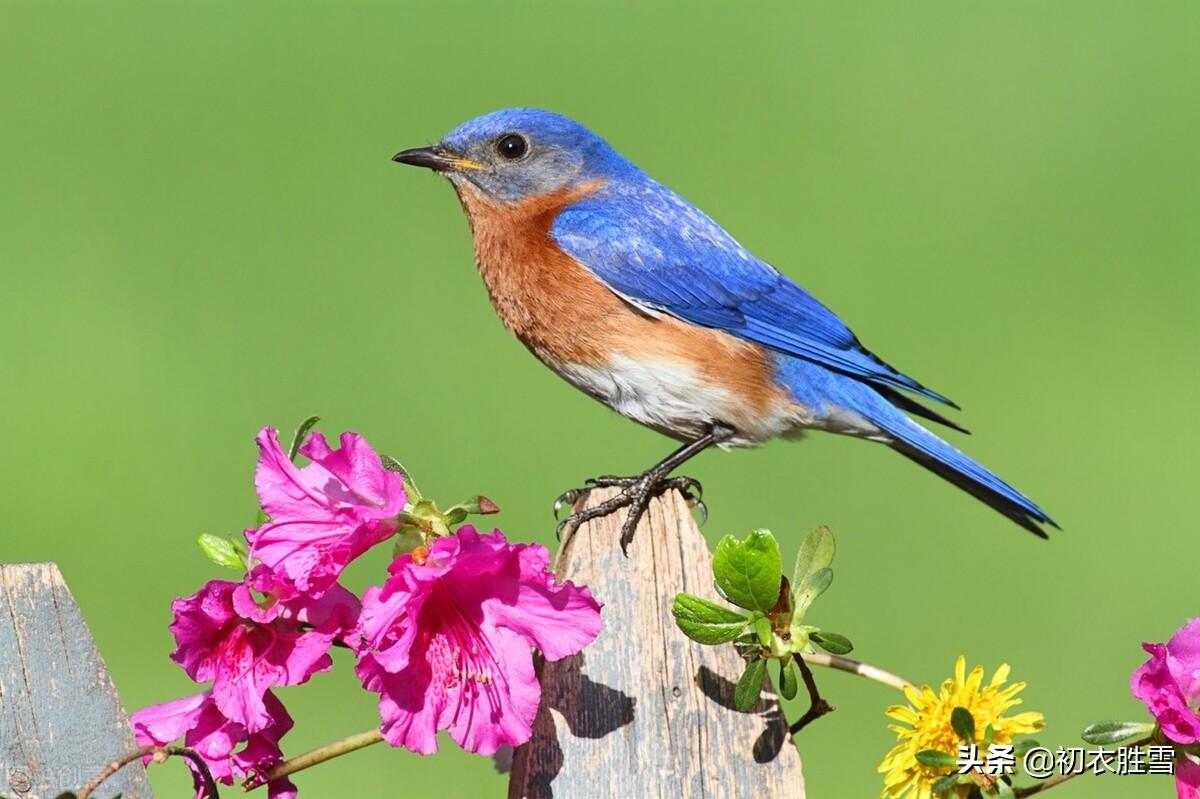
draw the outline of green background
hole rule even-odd
[[[426,491],[448,501],[483,491],[505,508],[498,522],[512,537],[552,543],[551,498],[590,473],[640,470],[671,444],[597,406],[537,364],[495,319],[473,266],[469,233],[448,185],[388,161],[397,149],[430,143],[465,118],[508,105],[540,105],[578,117],[840,313],[872,349],[961,403],[974,437],[948,436],[1043,504],[1066,528],[1046,544],[883,448],[829,436],[700,458],[688,470],[707,486],[710,537],[770,526],[791,554],[805,529],[828,522],[838,537],[837,581],[812,618],[853,638],[857,655],[925,683],[941,681],[960,652],[991,669],[1006,660],[1049,725],[1042,742],[1077,746],[1080,726],[1098,718],[1143,716],[1126,688],[1143,640],[1163,640],[1200,608],[1196,579],[1198,332],[1200,6],[1189,2],[744,4],[392,3],[63,3],[0,1],[0,299],[2,560],[57,560],[80,603],[130,710],[191,691],[187,678],[169,661],[168,602],[220,574],[191,543],[199,532],[235,532],[252,520],[253,433],[319,412],[330,433],[352,428],[412,467]],[[813,797],[874,796],[881,785],[873,770],[893,741],[882,714],[894,693],[844,674],[819,674],[838,711],[804,732],[800,744]],[[502,795],[491,761],[462,754],[448,742],[436,759],[377,747],[299,777],[306,796]],[[291,752],[371,726],[376,711],[340,656],[336,671],[283,694],[299,723],[286,742]],[[1059,796],[1171,796],[1169,777],[1083,777]],[[153,781],[164,796],[184,792],[183,768],[157,768]],[[382,554],[353,570],[354,585],[378,579]]]

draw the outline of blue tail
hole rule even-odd
[[[1040,524],[1057,525],[1038,505],[998,477],[952,446],[897,412],[900,424],[873,420],[896,439],[891,445],[895,450],[970,494],[1041,538],[1048,537]]]
[[[1059,527],[1038,505],[998,477],[905,415],[901,408],[915,412],[913,404],[927,412],[919,414],[941,422],[939,417],[906,397],[902,404],[864,383],[798,359],[777,358],[776,364],[781,380],[790,388],[795,399],[820,414],[835,408],[844,408],[862,416],[888,435],[887,443],[895,450],[985,503],[1013,521],[1041,538],[1048,537],[1041,524]]]

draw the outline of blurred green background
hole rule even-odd
[[[1098,718],[1142,716],[1126,687],[1144,640],[1162,640],[1200,608],[1196,579],[1198,333],[1200,6],[1190,2],[707,4],[156,2],[62,3],[0,1],[0,266],[3,270],[0,401],[10,456],[0,459],[3,561],[57,560],[84,610],[129,710],[192,690],[169,659],[168,602],[219,573],[192,544],[198,532],[234,532],[252,520],[253,433],[319,413],[328,432],[354,429],[413,468],[425,490],[447,501],[483,491],[505,508],[498,522],[511,536],[552,543],[551,498],[591,473],[641,470],[673,446],[578,394],[534,361],[495,319],[473,265],[469,234],[451,189],[437,178],[389,163],[396,149],[430,143],[462,120],[506,105],[540,105],[578,117],[832,307],[881,355],[959,401],[975,437],[951,439],[1041,502],[1066,528],[1046,544],[883,448],[817,434],[803,443],[700,457],[688,470],[707,486],[710,538],[770,526],[792,554],[803,530],[827,522],[839,537],[838,579],[815,621],[852,637],[857,655],[920,681],[940,682],[960,652],[991,669],[1006,660],[1049,725],[1042,742],[1077,746],[1080,726]],[[819,674],[838,711],[802,734],[811,797],[875,796],[881,784],[873,770],[893,741],[882,712],[896,695],[847,675]],[[306,797],[502,794],[492,763],[448,747],[437,759],[375,748],[299,776]],[[376,711],[341,657],[336,671],[283,694],[299,723],[286,743],[293,752],[372,725]],[[1058,796],[1170,796],[1169,777],[1083,777]],[[163,796],[185,791],[184,769],[158,768],[153,779]],[[377,579],[382,555],[352,572],[355,586]]]

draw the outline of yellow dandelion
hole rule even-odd
[[[970,710],[976,725],[975,738],[981,740],[989,724],[993,729],[993,744],[1010,745],[1015,736],[1042,730],[1044,718],[1040,712],[1025,712],[1010,716],[1002,714],[1023,701],[1015,696],[1026,686],[1021,682],[1002,687],[1010,672],[1008,664],[1001,665],[987,685],[983,685],[984,669],[978,665],[967,675],[965,658],[961,656],[956,661],[954,678],[943,681],[937,694],[927,684],[920,689],[910,686],[903,689],[909,704],[890,706],[886,712],[887,716],[907,726],[889,725],[899,742],[885,757],[878,770],[884,777],[883,799],[931,799],[933,782],[950,770],[923,765],[915,758],[918,752],[929,748],[956,755],[961,740],[952,728],[951,716],[955,706]],[[969,786],[959,786],[960,795],[964,795]]]

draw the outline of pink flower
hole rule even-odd
[[[365,687],[379,694],[383,737],[391,744],[425,754],[437,751],[436,731],[445,730],[468,751],[491,755],[503,744],[519,745],[529,739],[541,692],[533,668],[531,647],[537,647],[551,662],[576,653],[595,638],[601,627],[600,606],[585,587],[556,583],[547,569],[550,554],[540,545],[509,544],[498,530],[484,535],[465,525],[454,535],[437,539],[426,552],[399,556],[390,567],[391,576],[382,588],[372,587],[365,593],[358,631],[351,641],[359,657],[357,672]]]
[[[244,726],[226,718],[217,707],[210,690],[200,694],[145,708],[133,714],[131,720],[138,745],[165,746],[183,737],[185,746],[193,749],[203,758],[215,780],[227,785],[268,770],[283,760],[279,739],[291,729],[293,722],[285,708],[271,692],[265,693],[264,705],[270,719],[268,724],[255,733],[249,733]],[[272,799],[294,799],[297,790],[289,780],[284,778],[267,782],[268,796]],[[202,779],[193,769],[197,799],[204,796]],[[239,752],[233,751],[243,742],[244,746]]]
[[[1175,774],[1177,794],[1177,799],[1200,799],[1200,766],[1191,754],[1176,749],[1176,767]]]
[[[401,475],[385,470],[376,452],[357,434],[346,432],[340,436],[340,450],[331,450],[322,434],[314,431],[299,451],[313,462],[302,468],[293,464],[281,447],[275,430],[267,427],[257,437],[260,453],[255,478],[256,489],[269,522],[246,533],[251,546],[251,556],[285,576],[300,592],[318,594],[333,584],[351,560],[392,535],[397,528],[396,517],[407,502]]]
[[[1178,630],[1166,645],[1154,643],[1144,643],[1143,647],[1152,657],[1135,671],[1130,682],[1133,695],[1143,702],[1159,724],[1166,737],[1179,744],[1190,744],[1200,742],[1200,715],[1196,712],[1200,701],[1200,617],[1191,620]]]
[[[356,597],[336,584],[318,599],[287,595],[293,591],[288,585],[275,591],[274,575],[262,565],[249,574],[243,583],[213,580],[191,597],[177,599],[173,604],[174,621],[170,626],[178,647],[170,656],[197,682],[213,681],[212,697],[223,716],[255,733],[273,722],[264,699],[269,688],[304,683],[316,672],[329,670],[333,664],[328,652],[335,639],[354,626],[360,606]],[[253,591],[268,591],[262,602],[256,601]]]
[[[1157,722],[1164,736],[1179,745],[1200,743],[1200,616],[1189,621],[1174,634],[1167,644],[1143,643],[1143,648],[1151,655],[1150,659],[1135,671],[1131,679],[1131,689],[1134,696],[1143,702]],[[1175,776],[1178,799],[1200,799],[1200,764],[1181,746],[1177,746]]]

